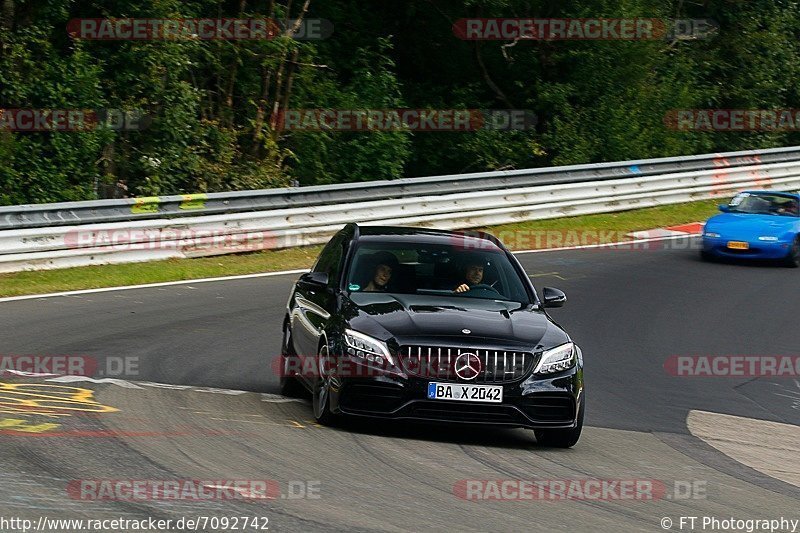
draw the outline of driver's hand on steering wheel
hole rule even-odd
[[[452,291],[456,293],[461,293],[469,291],[470,289],[469,285],[465,284],[460,285]]]

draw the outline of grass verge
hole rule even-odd
[[[321,247],[311,246],[299,248],[203,258],[170,260],[144,263],[93,266],[45,271],[34,271],[0,274],[0,297],[14,296],[106,287],[153,283],[306,268],[312,264]],[[623,233],[703,220],[716,211],[717,200],[703,201],[612,213],[523,222],[481,228],[502,237],[505,232],[518,232],[522,234],[531,232],[608,231]],[[507,243],[511,249],[528,249],[536,246],[536,239],[527,239]]]

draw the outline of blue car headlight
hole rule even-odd
[[[715,238],[720,238],[721,235],[719,233],[707,231],[708,232],[704,232],[704,237]]]
[[[779,240],[778,237],[772,236],[759,236],[758,239],[760,241],[764,241],[775,242]]]

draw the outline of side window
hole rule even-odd
[[[330,283],[335,284],[340,272],[343,255],[342,236],[335,236],[325,247],[321,253],[313,269],[314,272],[323,272],[328,274]]]

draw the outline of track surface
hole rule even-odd
[[[61,384],[94,390],[97,402],[120,410],[93,416],[81,414],[56,420],[60,428],[50,433],[1,435],[0,515],[63,518],[222,516],[269,516],[271,530],[478,530],[661,531],[660,518],[692,515],[747,518],[800,518],[800,489],[738,463],[689,433],[686,420],[692,409],[800,426],[800,387],[790,379],[687,378],[670,376],[662,367],[670,355],[796,355],[800,344],[798,271],[776,267],[701,263],[692,250],[649,250],[593,249],[519,255],[537,287],[556,286],[568,292],[569,304],[552,313],[584,349],[589,402],[584,437],[572,451],[537,448],[531,431],[489,430],[402,424],[351,423],[340,429],[321,428],[310,422],[310,407],[302,401],[280,402],[269,362],[278,352],[285,301],[295,275],[0,303],[0,354],[70,354],[138,358],[138,373],[129,380],[250,391],[254,394],[230,394],[140,386],[134,389],[112,384]],[[705,484],[707,496],[701,499],[645,501],[469,502],[454,496],[453,485],[463,479],[531,479],[535,477],[559,479],[587,478],[628,479],[699,480]],[[68,497],[67,482],[84,479],[276,479],[285,493],[289,481],[319,481],[319,499],[194,502],[86,502]],[[787,468],[798,468],[800,454],[796,448],[786,451]],[[13,378],[8,383],[43,382],[32,378]]]

